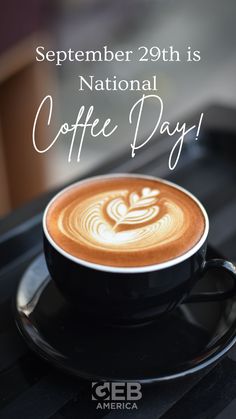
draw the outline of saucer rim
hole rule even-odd
[[[33,351],[51,365],[66,373],[77,377],[83,379],[91,381],[103,381],[126,382],[138,382],[142,384],[154,384],[160,382],[175,380],[181,378],[192,375],[202,370],[215,363],[225,355],[233,346],[236,342],[236,318],[233,323],[227,330],[226,335],[231,331],[230,335],[224,344],[220,344],[222,336],[214,343],[214,347],[219,346],[220,349],[216,350],[213,355],[206,353],[205,359],[199,362],[196,366],[184,369],[184,370],[170,374],[155,376],[148,378],[137,378],[114,377],[107,375],[102,376],[85,372],[85,371],[78,369],[74,369],[68,365],[64,361],[52,356],[38,344],[35,341],[32,335],[28,330],[26,323],[29,323],[29,317],[22,311],[17,302],[19,293],[25,280],[27,272],[29,272],[31,267],[43,256],[41,252],[37,257],[33,259],[23,274],[17,288],[13,302],[14,317],[17,328],[27,344]],[[49,281],[46,283],[46,287],[53,280],[48,273]],[[38,337],[42,336],[38,328],[36,329]],[[45,288],[41,288],[40,293],[41,294]],[[30,322],[31,326],[35,325],[31,322]]]
[[[58,361],[53,358],[39,346],[35,342],[22,326],[23,324],[20,317],[18,311],[15,320],[17,328],[23,337],[27,344],[34,352],[51,365],[64,372],[69,375],[90,381],[100,381],[105,382],[109,381],[114,382],[139,382],[140,384],[149,385],[161,382],[171,381],[193,375],[212,365],[225,356],[227,352],[231,349],[236,342],[236,337],[229,339],[229,343],[225,345],[222,349],[213,356],[209,356],[209,358],[192,368],[186,369],[180,372],[167,375],[163,375],[151,378],[127,378],[107,376],[93,375],[77,369],[76,370]]]

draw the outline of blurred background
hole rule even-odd
[[[236,57],[235,50],[236,28],[235,24],[236,0],[201,0],[197,2],[186,0],[77,0],[25,0],[19,3],[15,0],[8,0],[2,7],[0,22],[0,216],[5,214],[44,192],[69,182],[89,172],[126,151],[128,157],[131,153],[130,146],[132,135],[127,116],[132,105],[140,96],[140,92],[116,92],[78,91],[78,75],[94,75],[96,80],[115,76],[126,79],[149,79],[156,73],[158,82],[158,92],[163,98],[165,105],[165,119],[185,121],[187,115],[197,110],[201,112],[207,105],[214,104],[236,107]],[[54,97],[53,122],[56,132],[64,121],[73,124],[80,107],[94,105],[96,116],[104,120],[109,116],[120,126],[110,139],[86,137],[79,164],[75,159],[69,164],[67,160],[70,143],[69,137],[64,136],[47,154],[39,154],[33,149],[32,140],[33,121],[39,104],[48,93]],[[186,51],[188,46],[201,51],[201,62],[122,62],[65,62],[58,68],[55,63],[36,62],[35,48],[42,44],[46,49],[61,50],[100,50],[105,44],[112,50],[136,50],[141,44],[149,47],[156,45],[162,48],[172,46],[182,52]],[[51,134],[41,119],[38,131],[38,144],[47,144]],[[142,121],[142,134],[147,136],[154,116],[151,109]]]

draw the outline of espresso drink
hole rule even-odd
[[[126,176],[92,178],[69,188],[57,196],[48,208],[46,216],[46,226],[51,239],[62,249],[69,254],[83,260],[101,265],[120,267],[137,267],[157,264],[171,260],[185,254],[199,242],[205,230],[205,220],[203,212],[197,202],[187,194],[178,188],[154,178],[136,177]]]

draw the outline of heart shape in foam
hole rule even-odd
[[[158,199],[157,196],[160,192],[157,190],[152,190],[149,188],[143,188],[140,194],[134,192],[130,193],[128,198],[129,206],[126,202],[123,197],[118,197],[111,200],[108,204],[106,210],[108,215],[111,219],[115,221],[114,229],[119,225],[132,225],[145,223],[152,220],[159,212],[159,206],[155,205]]]

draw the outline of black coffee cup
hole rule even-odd
[[[80,313],[95,320],[119,323],[137,323],[155,318],[171,310],[182,302],[208,301],[224,299],[236,293],[236,269],[232,263],[221,259],[217,259],[206,261],[205,257],[206,253],[209,224],[207,213],[202,205],[191,193],[172,183],[160,180],[181,190],[195,201],[201,209],[205,222],[205,230],[199,242],[185,254],[172,260],[154,265],[139,267],[116,267],[101,265],[83,260],[71,255],[58,246],[49,234],[46,223],[46,218],[48,209],[54,200],[68,188],[64,189],[50,201],[44,213],[43,224],[45,257],[49,272],[61,292],[77,308]],[[220,269],[227,272],[233,279],[233,286],[229,291],[221,292],[205,293],[189,296],[190,291],[198,280],[203,277],[208,270],[214,268]],[[107,177],[122,176],[136,176],[127,174],[125,175],[107,175]],[[154,178],[144,176],[144,178]],[[96,179],[105,177],[101,176]]]

